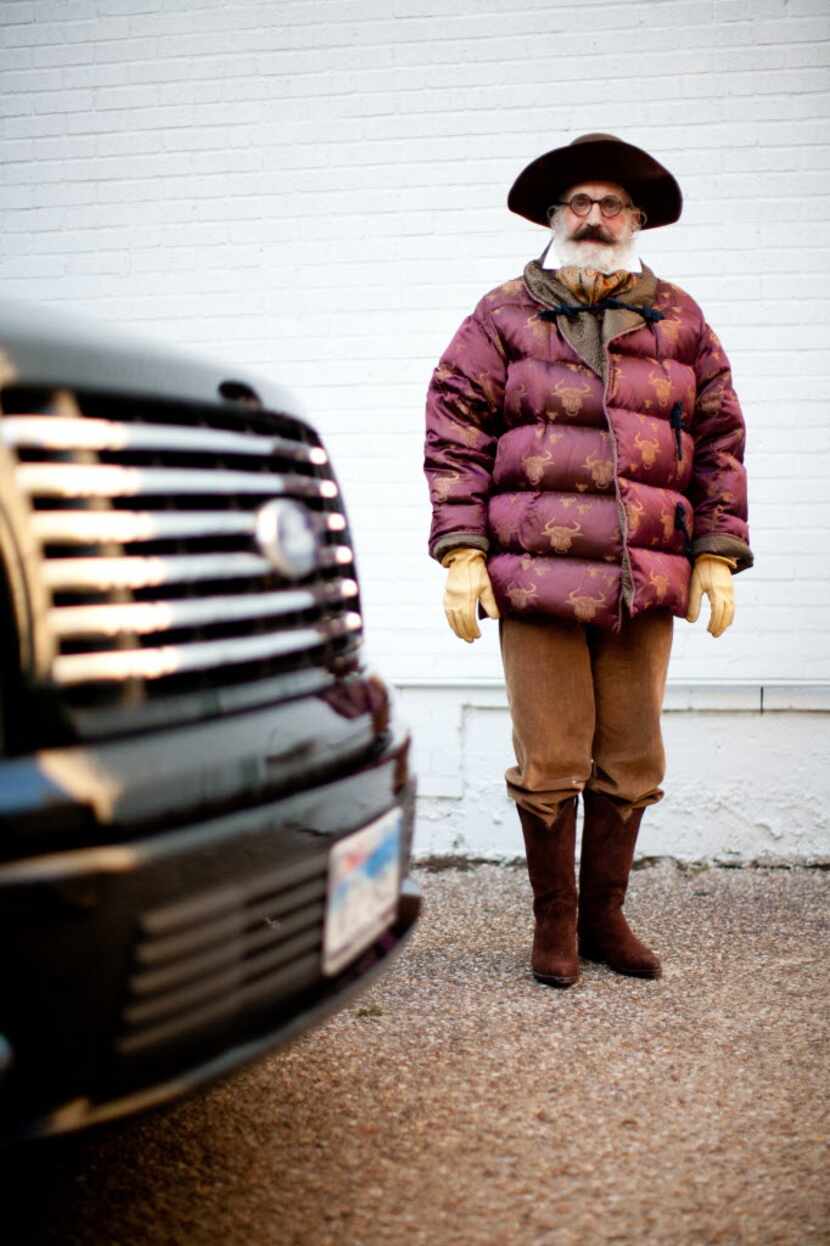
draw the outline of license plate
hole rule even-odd
[[[323,972],[328,975],[335,974],[376,938],[392,923],[397,907],[400,881],[401,811],[396,808],[334,845],[329,856],[328,885],[323,951]]]

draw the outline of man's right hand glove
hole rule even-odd
[[[707,595],[710,608],[708,631],[715,637],[719,637],[731,624],[735,615],[734,592],[732,581],[732,573],[736,565],[734,560],[715,555],[703,554],[695,560],[690,586],[687,620],[694,623],[699,617],[702,595]]]
[[[479,601],[490,618],[497,619],[499,614],[486,568],[485,554],[478,548],[457,548],[450,551],[441,559],[442,565],[449,569],[443,602],[448,623],[458,637],[470,643],[481,636],[477,621],[477,605]]]

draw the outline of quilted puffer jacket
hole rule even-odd
[[[723,348],[691,296],[645,269],[631,291],[591,307],[576,303],[568,290],[534,260],[522,275],[488,293],[460,327],[434,371],[428,392],[425,468],[434,508],[429,551],[439,561],[452,547],[469,546],[483,548],[496,599],[502,615],[553,615],[618,629],[624,617],[659,605],[682,617],[687,611],[691,560],[706,551],[733,558],[738,571],[753,564],[748,542],[743,420]]]

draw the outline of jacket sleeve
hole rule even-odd
[[[484,299],[463,322],[436,366],[428,390],[426,408],[426,437],[424,467],[432,504],[432,520],[428,552],[439,561],[451,549],[462,545],[488,550],[487,504],[502,413],[506,368],[504,349]]]
[[[745,426],[738,399],[733,387],[729,362],[714,331],[704,322],[695,364],[696,382],[696,398],[692,431],[695,443],[692,478],[688,495],[694,508],[693,556],[708,553],[721,555],[735,560],[737,572],[753,565],[747,520],[747,479],[744,464]]]

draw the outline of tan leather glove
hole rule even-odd
[[[699,616],[702,594],[706,594],[709,602],[710,612],[708,630],[714,637],[720,636],[732,623],[735,611],[732,573],[736,565],[733,560],[716,555],[702,554],[695,561],[691,579],[687,620],[694,623]]]
[[[475,548],[457,548],[450,551],[441,559],[442,565],[449,569],[443,602],[448,623],[458,637],[470,643],[481,636],[477,621],[477,605],[479,601],[490,618],[497,619],[499,615],[486,567],[486,558],[482,550]]]

